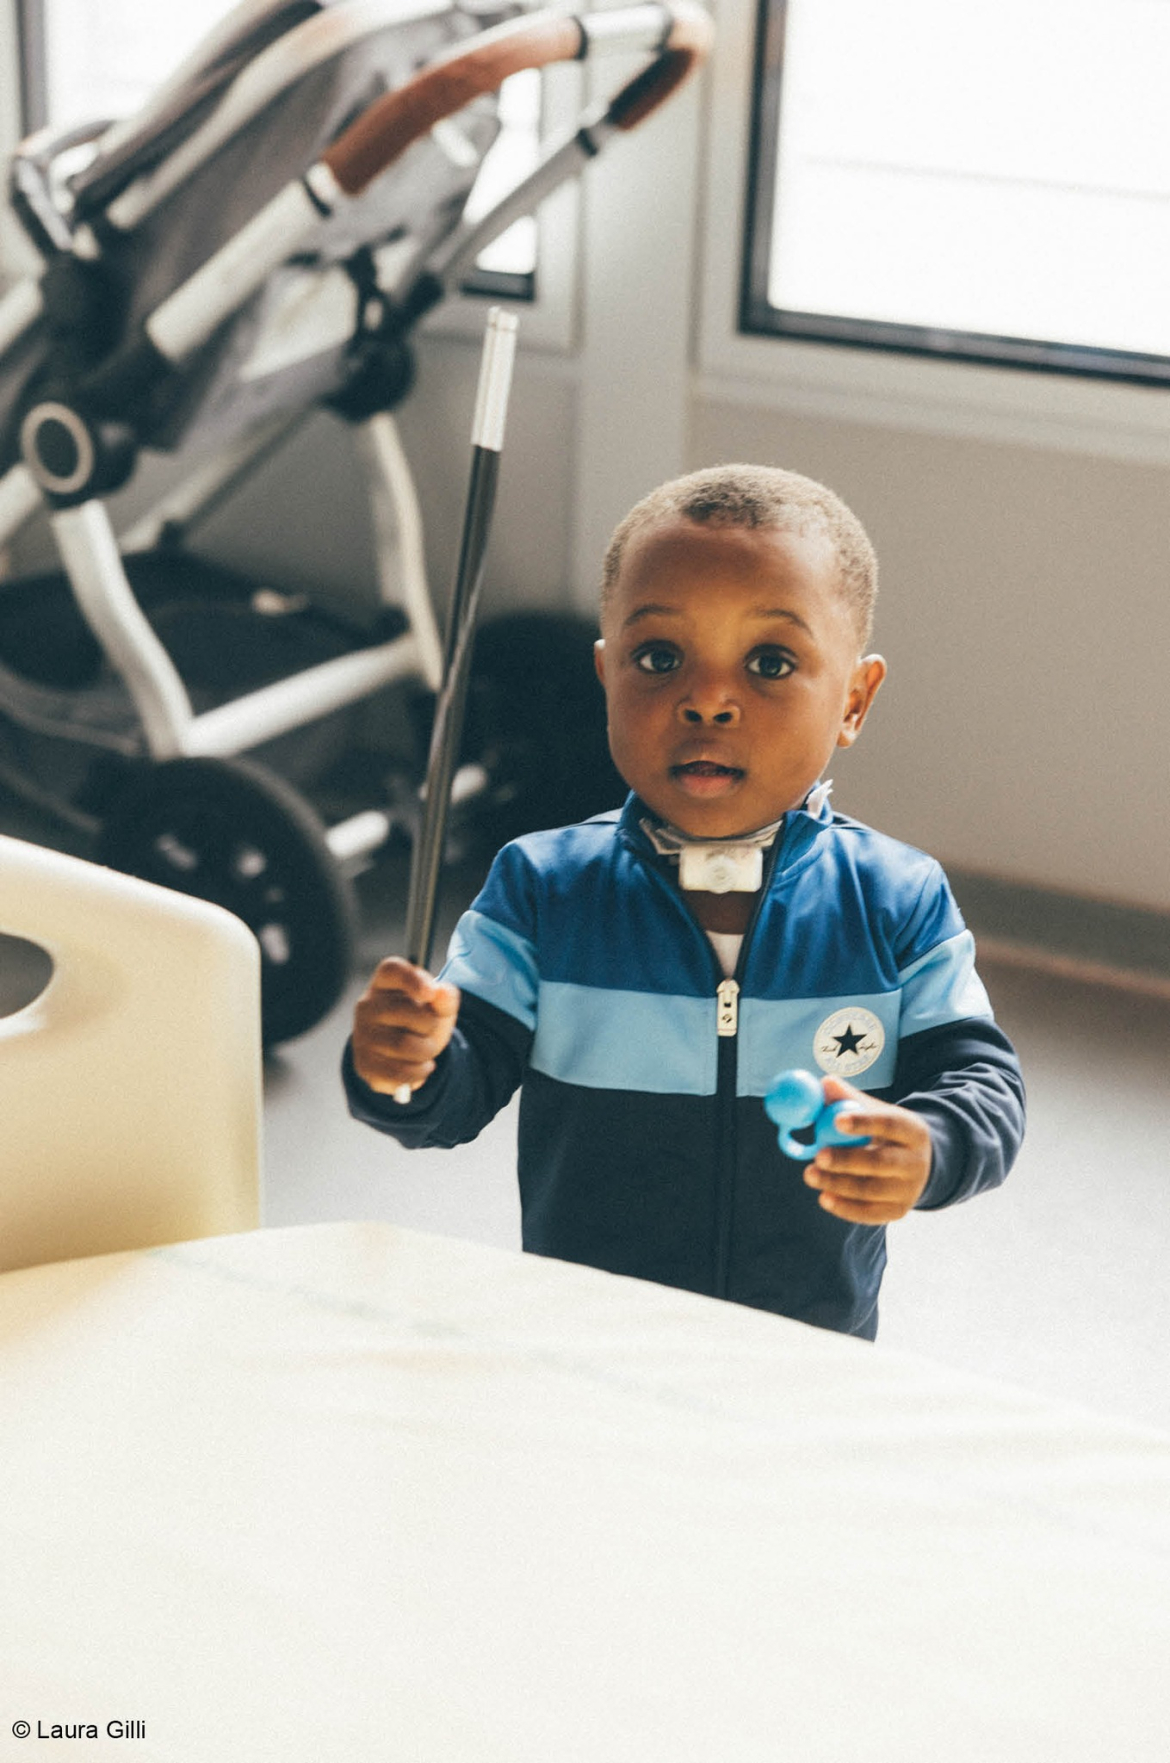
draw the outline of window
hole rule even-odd
[[[231,10],[236,0],[189,0],[182,6],[150,4],[150,0],[20,0],[25,126],[65,128],[102,118],[113,120],[130,115],[164,81],[209,30]]]
[[[62,129],[96,119],[119,119],[134,113],[198,45],[201,38],[233,8],[238,0],[189,0],[182,6],[159,4],[159,0],[20,0],[24,121],[27,130],[47,125]],[[541,94],[540,75],[533,69],[506,81],[500,96],[501,133],[485,159],[467,207],[468,218],[477,219],[535,165],[538,154]],[[519,220],[485,250],[468,285],[471,291],[531,300],[535,291],[536,220]]]
[[[466,217],[474,223],[536,167],[539,156],[541,121],[541,75],[532,69],[514,75],[501,86],[499,100],[500,133],[486,156],[466,207]],[[536,218],[529,216],[516,221],[478,256],[476,274],[465,285],[474,292],[514,298],[532,298],[535,292],[538,235]]]
[[[943,7],[926,0],[762,0],[757,45],[751,181],[740,322],[743,331],[1132,380],[1148,384],[1170,383],[1170,129],[1166,127],[1165,92],[1170,63],[1170,0],[1116,0],[1108,10],[1084,0],[985,0],[976,8]]]

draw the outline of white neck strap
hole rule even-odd
[[[762,884],[764,853],[773,843],[783,824],[783,816],[774,823],[730,840],[702,838],[688,834],[670,824],[643,819],[640,824],[657,853],[679,864],[679,885],[683,890],[722,893],[733,891],[756,892]],[[820,813],[831,790],[831,781],[827,780],[813,788],[803,805],[806,811],[815,815]]]

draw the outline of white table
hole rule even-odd
[[[758,1313],[572,1267],[372,1225],[332,1225],[266,1232],[5,1274],[0,1289],[0,1758],[38,1757],[37,1724],[144,1721],[145,1736],[78,1743],[67,1754],[156,1763],[804,1763],[1166,1763],[1170,1739],[1170,1440]]]

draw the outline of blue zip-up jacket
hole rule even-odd
[[[366,1087],[345,1055],[345,1084],[352,1114],[413,1148],[471,1141],[520,1085],[519,1172],[525,1249],[760,1307],[818,1325],[873,1338],[885,1255],[885,1229],[843,1222],[820,1208],[798,1165],[782,1155],[761,1101],[776,1073],[792,1066],[839,1073],[859,1088],[917,1111],[927,1122],[933,1143],[932,1171],[920,1208],[945,1206],[1004,1180],[1023,1136],[1024,1098],[1018,1063],[975,972],[973,944],[936,861],[822,805],[789,813],[770,854],[761,895],[732,980],[726,982],[707,938],[642,829],[648,810],[632,795],[621,812],[519,839],[501,850],[479,895],[457,926],[442,975],[463,992],[457,1027],[432,1076],[405,1106]]]

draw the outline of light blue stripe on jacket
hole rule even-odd
[[[450,941],[447,960],[439,977],[486,1000],[523,1023],[530,1031],[536,1025],[537,973],[535,950],[531,942],[484,914],[472,909],[462,914]]]
[[[717,1068],[716,997],[698,998],[584,986],[563,982],[540,982],[536,1031],[531,1056],[532,1067],[550,1077],[589,1088],[707,1096],[715,1093]]]
[[[898,974],[902,991],[901,1034],[904,1038],[956,1020],[970,1018],[994,1019],[986,990],[975,969],[975,947],[971,932],[965,931],[937,945]]]
[[[764,1097],[777,1074],[792,1068],[820,1071],[815,1051],[818,1029],[831,1017],[850,1008],[863,1010],[877,1017],[885,1034],[884,1045],[875,1062],[862,1073],[847,1078],[856,1088],[868,1091],[880,1089],[893,1083],[898,1047],[900,993],[894,992],[874,994],[853,993],[837,998],[798,999],[779,1001],[745,998],[740,1001],[739,1022],[740,1032],[737,1071],[737,1093],[741,1096]]]
[[[442,977],[503,1009],[536,1033],[530,1057],[533,1068],[552,1078],[589,1088],[700,1096],[716,1091],[718,1054],[715,998],[684,996],[539,980],[533,944],[481,912],[470,910],[457,926]],[[860,1090],[879,1090],[893,1083],[899,1039],[965,1017],[992,1018],[986,992],[974,969],[974,940],[966,931],[937,945],[900,973],[901,989],[880,993],[854,992],[835,997],[784,999],[740,998],[736,1088],[739,1096],[762,1097],[779,1071],[795,1067],[817,1070],[816,1033],[831,1016],[851,1008],[865,1010],[880,1021],[886,1039],[874,1064],[849,1078]]]

